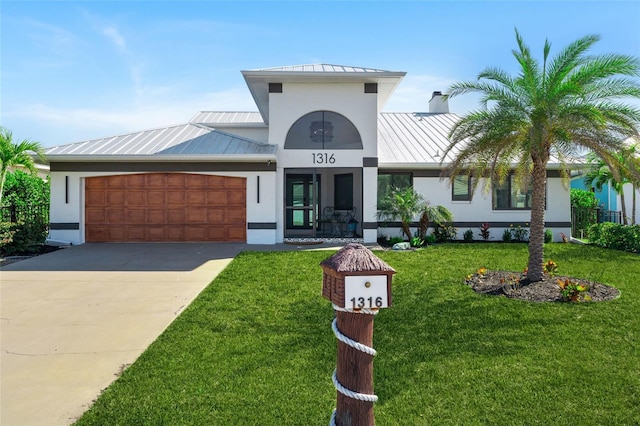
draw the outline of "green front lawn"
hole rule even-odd
[[[639,255],[572,244],[546,244],[544,257],[558,262],[558,274],[592,279],[618,287],[623,295],[614,301],[586,304],[535,304],[510,299],[478,295],[464,284],[464,277],[481,267],[519,271],[526,265],[527,249],[524,244],[449,244],[414,252],[378,252],[379,256],[397,270],[393,284],[393,307],[382,311],[375,319],[374,346],[379,351],[374,363],[375,390],[379,398],[374,411],[379,425],[534,425],[640,425],[640,259]],[[327,425],[337,397],[331,381],[336,355],[336,340],[330,328],[334,313],[329,302],[320,296],[322,277],[319,262],[333,253],[308,251],[302,252],[242,253],[101,397],[76,424],[83,425],[145,424],[242,425]]]

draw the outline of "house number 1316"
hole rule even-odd
[[[334,164],[336,161],[334,154],[322,153],[314,153],[313,152],[312,157],[313,164]]]

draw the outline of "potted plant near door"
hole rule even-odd
[[[347,227],[348,231],[350,237],[355,237],[357,228],[358,221],[352,216],[353,217],[350,217],[347,223]]]

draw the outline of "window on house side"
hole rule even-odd
[[[377,181],[378,190],[377,193],[377,204],[380,205],[382,200],[390,194],[393,189],[404,189],[412,186],[412,177],[411,173],[379,173]]]
[[[532,185],[530,185],[526,188],[520,188],[515,179],[515,175],[509,175],[508,177],[504,182],[500,184],[496,182],[493,183],[493,210],[501,210],[522,209],[527,210],[531,209],[532,195]]]
[[[471,201],[471,177],[466,175],[456,175],[453,181],[452,188],[452,201]]]

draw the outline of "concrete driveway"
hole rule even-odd
[[[0,422],[3,426],[20,425],[67,425],[73,423],[90,405],[104,388],[117,378],[119,372],[134,361],[245,246],[241,244],[166,243],[162,244],[87,244],[68,248],[8,265],[0,269],[1,323]]]

